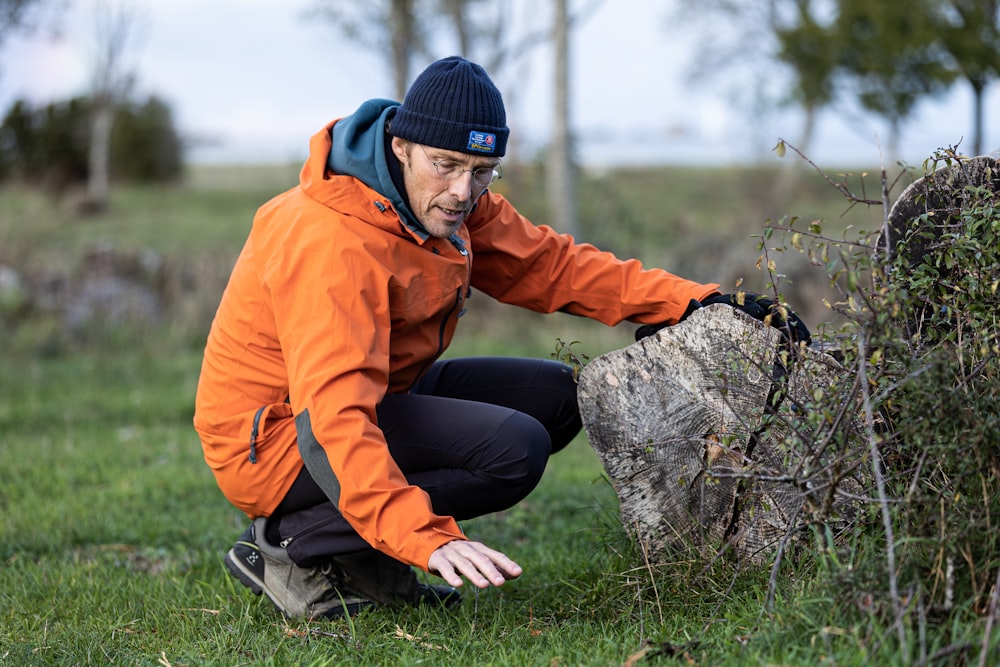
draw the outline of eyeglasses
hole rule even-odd
[[[471,173],[472,181],[475,186],[484,189],[502,177],[502,169],[499,163],[493,167],[481,167],[473,169],[466,169],[459,163],[449,159],[434,161],[427,153],[423,145],[417,144],[421,149],[427,159],[434,168],[438,176],[445,180],[452,180],[456,179],[466,172]]]

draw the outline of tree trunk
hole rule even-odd
[[[715,305],[697,311],[685,321],[629,346],[594,359],[585,366],[579,379],[579,401],[585,429],[619,496],[622,522],[628,531],[646,546],[653,561],[666,561],[675,551],[693,548],[707,559],[727,548],[752,562],[765,562],[785,536],[798,537],[811,522],[824,521],[836,532],[850,523],[856,509],[845,493],[862,494],[871,465],[864,461],[864,444],[847,440],[838,447],[827,441],[820,447],[796,435],[812,432],[807,422],[815,391],[836,392],[842,382],[852,383],[834,358],[808,348],[785,374],[778,361],[779,332],[726,305]]]
[[[578,237],[575,184],[575,171],[573,163],[569,114],[569,23],[567,0],[555,0],[555,13],[553,37],[555,58],[553,135],[548,155],[547,175],[550,219],[551,226],[557,230]]]
[[[972,155],[977,156],[982,155],[984,151],[983,137],[984,127],[984,92],[985,84],[977,81],[971,81],[974,93],[973,150]]]
[[[410,71],[410,55],[415,51],[415,22],[411,0],[392,0],[390,9],[392,66],[397,100],[402,101],[409,85]]]
[[[100,95],[95,96],[88,159],[88,165],[87,194],[85,207],[88,212],[97,212],[105,209],[108,204],[110,176],[110,147],[114,110],[111,102],[106,95]]]

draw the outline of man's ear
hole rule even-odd
[[[408,142],[398,137],[392,137],[391,142],[391,148],[393,153],[400,162],[402,164],[407,164],[409,155],[408,148]]]

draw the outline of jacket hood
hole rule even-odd
[[[388,198],[407,226],[421,236],[426,236],[426,232],[411,211],[405,197],[399,190],[393,180],[387,158],[388,153],[386,125],[400,105],[394,101],[382,99],[373,99],[365,102],[352,114],[336,122],[332,129],[332,145],[328,159],[328,166],[334,173],[353,177]]]

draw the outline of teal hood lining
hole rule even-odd
[[[387,159],[388,151],[386,126],[400,105],[396,102],[384,99],[373,99],[365,102],[352,114],[335,123],[332,132],[332,146],[328,160],[328,166],[336,174],[352,176],[388,198],[406,226],[424,240],[429,235],[411,211],[405,197],[394,182]]]

